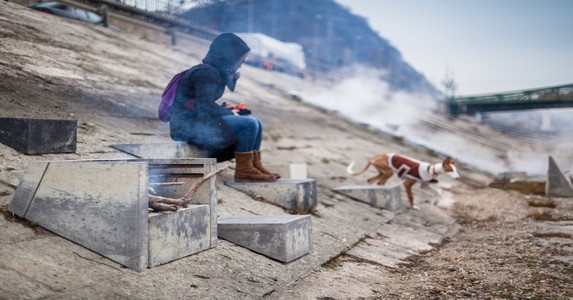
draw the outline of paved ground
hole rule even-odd
[[[487,296],[488,284],[469,292],[454,284],[448,288],[447,282],[481,263],[473,256],[474,266],[460,267],[470,254],[485,247],[483,239],[497,243],[495,232],[512,232],[524,228],[536,239],[526,240],[555,250],[550,258],[561,262],[563,274],[571,274],[569,224],[571,206],[556,199],[557,206],[549,213],[558,223],[533,222],[526,197],[485,188],[491,179],[468,164],[460,164],[463,181],[442,180],[433,190],[414,188],[420,211],[403,208],[395,213],[378,209],[331,192],[337,186],[363,183],[368,174],[361,177],[347,177],[345,171],[346,165],[354,160],[361,164],[378,152],[398,152],[428,161],[441,160],[437,153],[407,144],[402,140],[381,135],[350,123],[329,112],[302,103],[292,96],[292,90],[311,91],[330,87],[322,83],[244,67],[237,92],[225,96],[225,100],[247,103],[265,124],[264,161],[269,164],[307,163],[310,177],[317,179],[319,204],[313,214],[313,252],[288,264],[283,264],[222,240],[217,248],[139,273],[125,268],[82,247],[4,212],[0,224],[0,298],[15,299],[130,299],[246,299],[384,298],[425,298],[435,288],[435,297],[479,295],[488,298],[503,297],[502,293]],[[25,155],[0,143],[0,204],[4,211],[29,161],[129,157],[109,146],[120,143],[169,142],[168,126],[154,118],[162,88],[174,73],[196,63],[198,54],[133,38],[128,35],[36,13],[8,2],[0,2],[0,116],[78,119],[77,151],[73,154]],[[232,171],[226,171],[218,180],[217,188],[220,216],[287,214],[283,209],[254,199],[223,184],[232,178]],[[541,278],[558,282],[552,287],[528,286],[529,295],[540,296],[543,288],[555,295],[566,296],[572,286],[565,276]],[[550,269],[540,249],[532,265],[543,275]],[[411,281],[426,273],[437,281],[420,287]],[[444,272],[442,252],[448,257],[455,271]],[[520,270],[529,268],[527,264],[514,270],[513,276],[520,277]],[[512,252],[503,255],[510,261],[520,258]],[[505,281],[510,288],[522,281]],[[501,151],[495,140],[489,148]],[[473,281],[485,282],[484,278],[476,275]],[[403,262],[417,261],[405,269]],[[508,247],[502,243],[493,253]],[[464,255],[451,255],[452,248]],[[509,220],[499,216],[516,216]],[[522,221],[526,227],[516,227]],[[525,280],[539,278],[523,276]]]

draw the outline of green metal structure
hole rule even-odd
[[[509,111],[538,109],[555,108],[569,108],[573,107],[573,84],[548,87],[535,89],[494,94],[448,98],[447,104],[450,115],[455,116],[464,114],[469,115],[486,112]]]

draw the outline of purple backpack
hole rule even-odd
[[[164,90],[162,96],[162,100],[159,106],[158,111],[158,115],[160,120],[167,123],[170,119],[170,112],[175,98],[177,86],[184,74],[188,69],[177,74],[172,78]]]

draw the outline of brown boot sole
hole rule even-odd
[[[234,181],[237,182],[272,182],[277,180],[276,178],[272,179],[239,179],[235,178]]]
[[[234,181],[237,182],[272,182],[277,180],[277,178],[269,178],[265,179],[261,178],[260,179],[252,178],[234,178]]]

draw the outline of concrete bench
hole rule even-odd
[[[71,120],[30,119],[25,118],[0,118],[0,142],[25,154],[69,153],[73,153],[76,151],[77,131],[77,120]]]
[[[292,212],[301,213],[305,213],[316,207],[317,203],[316,179],[284,179],[282,178],[273,182],[243,182],[227,181],[225,184],[252,196],[253,197],[262,197],[266,201],[282,207]]]
[[[278,215],[280,216],[235,216],[219,217],[218,226],[219,237],[276,260],[283,262],[290,262],[312,251],[312,225],[310,216]]]
[[[10,202],[8,210],[55,233],[123,265],[138,271],[166,263],[217,246],[217,230],[216,191],[214,176],[200,187],[188,208],[182,208],[175,212],[148,213],[148,186],[153,187],[160,196],[175,198],[181,197],[196,181],[216,168],[215,159],[128,159],[124,160],[88,160],[41,162],[30,162]]]
[[[400,186],[398,185],[387,186],[371,185],[355,185],[351,186],[344,186],[333,189],[334,192],[345,195],[355,200],[369,204],[376,207],[394,211],[400,209],[402,205],[401,199]]]

